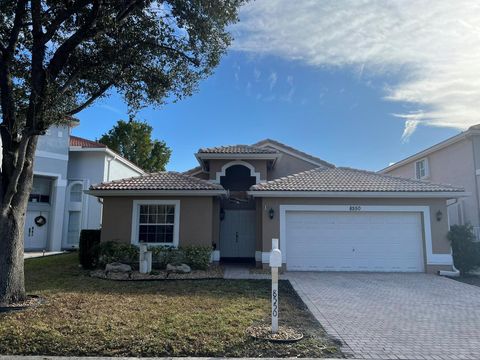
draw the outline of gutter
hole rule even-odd
[[[227,196],[227,190],[161,190],[93,190],[85,190],[84,193],[94,196],[99,197],[108,197],[113,196],[118,197],[127,196],[131,197],[140,196]]]
[[[458,191],[442,192],[366,192],[350,192],[346,191],[340,192],[305,191],[264,191],[258,190],[256,191],[247,191],[247,195],[254,197],[285,197],[289,198],[294,197],[310,197],[319,198],[324,197],[333,198],[337,197],[346,198],[456,198],[467,197],[471,195],[471,193]]]

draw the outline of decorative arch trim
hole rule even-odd
[[[254,166],[251,164],[247,162],[239,160],[235,160],[237,161],[232,161],[227,163],[223,165],[220,172],[216,172],[216,178],[211,182],[215,183],[220,184],[220,181],[221,177],[226,175],[226,171],[229,167],[237,165],[241,165],[247,167],[250,171],[251,176],[256,178],[256,184],[257,184],[261,182],[265,182],[265,180],[262,180],[260,176],[260,172],[256,172]]]

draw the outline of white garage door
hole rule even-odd
[[[397,212],[332,212],[310,211],[286,211],[286,251],[287,269],[295,271],[375,271],[424,272],[423,247],[421,217],[419,213]]]

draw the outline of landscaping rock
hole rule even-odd
[[[105,271],[108,272],[123,273],[127,273],[132,271],[132,269],[130,265],[116,262],[115,263],[111,263],[106,265]]]
[[[167,272],[178,273],[190,273],[191,271],[191,267],[186,264],[177,265],[167,264],[166,268]]]

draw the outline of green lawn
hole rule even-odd
[[[191,356],[274,357],[330,357],[341,356],[335,343],[330,340],[287,282],[280,283],[281,323],[301,328],[306,337],[296,344],[275,344],[251,339],[244,333],[247,327],[259,321],[269,321],[270,285],[268,281],[198,280],[142,282],[117,282],[91,278],[78,266],[77,253],[26,260],[27,293],[40,295],[47,300],[46,304],[23,312],[0,314],[0,354],[122,356]]]

